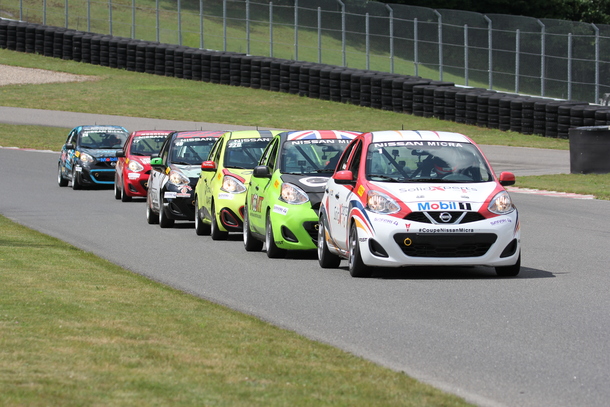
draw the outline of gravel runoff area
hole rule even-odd
[[[86,81],[95,79],[94,77],[64,73],[41,69],[18,67],[0,64],[0,86],[26,84],[42,84],[47,83],[70,82]]]

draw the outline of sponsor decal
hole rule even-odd
[[[184,186],[180,187],[180,192],[184,194],[189,194],[192,189],[189,185]]]
[[[365,191],[365,189],[363,185],[361,184],[358,189],[357,192],[357,194],[361,197],[362,197]]]
[[[169,199],[176,198],[177,194],[178,193],[174,192],[166,191],[164,194],[164,198]]]
[[[80,151],[76,151],[74,154],[76,158],[77,156],[77,158],[80,157]]]
[[[407,232],[410,230],[411,226],[411,224],[409,223],[407,224],[405,224],[405,225]]]
[[[82,172],[82,167],[80,166],[76,166],[75,169],[76,172]]]
[[[144,157],[140,159],[143,164],[150,164],[150,157]]]
[[[190,193],[176,193],[176,197],[185,198],[186,198],[190,197]]]
[[[264,197],[256,195],[251,195],[250,207],[253,212],[261,212],[262,206],[263,200],[264,202]]]
[[[310,187],[324,187],[326,184],[329,178],[327,177],[308,177],[306,178],[302,178],[301,177],[300,182]]]
[[[286,215],[288,211],[288,208],[280,206],[281,205],[274,205],[273,212],[276,213],[283,215]]]
[[[141,174],[139,173],[128,173],[128,178],[131,180],[139,179]]]
[[[431,191],[442,192],[453,192],[458,191],[465,194],[467,193],[474,192],[478,191],[478,189],[473,187],[455,186],[426,186],[423,187],[400,188],[399,191],[403,193],[410,192],[427,192]]]
[[[455,202],[444,202],[438,201],[440,202],[432,202],[418,203],[417,205],[418,211],[426,211],[447,210],[471,210],[471,203]]]
[[[333,215],[333,220],[337,222],[338,224],[343,225],[344,225],[346,218],[347,220],[348,211],[348,207],[344,205],[339,205],[334,208]]]
[[[166,174],[169,174],[170,170],[170,169],[168,166],[165,171]]]
[[[474,229],[470,228],[465,228],[459,227],[461,228],[437,228],[433,229],[429,228],[421,228],[419,229],[419,233],[433,234],[440,233],[450,234],[453,233],[474,233]]]
[[[233,200],[234,196],[234,194],[228,193],[219,193],[218,195],[218,199]]]
[[[358,239],[359,241],[359,242],[363,243],[368,241],[368,238],[366,237],[362,237]]]
[[[494,226],[497,225],[509,223],[512,223],[512,220],[507,218],[504,218],[500,219],[494,220],[490,222],[490,225]]]
[[[116,157],[101,157],[97,159],[97,160],[101,162],[114,162],[118,161],[118,158]]]
[[[386,218],[377,217],[372,220],[375,222],[381,223],[394,225],[398,226],[398,224],[399,224],[397,220]]]
[[[276,179],[274,183],[274,188],[277,189],[279,188],[280,184],[279,180]]]

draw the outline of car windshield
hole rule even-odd
[[[283,144],[280,155],[280,170],[282,173],[303,174],[328,173],[332,174],[341,155],[346,146],[352,140],[348,139],[313,139],[309,140],[303,140],[287,141]]]
[[[366,175],[368,180],[386,182],[450,182],[457,183],[488,182],[493,180],[493,176],[486,162],[476,147],[469,143],[427,141],[417,142],[398,141],[388,142],[372,143],[367,150]]]
[[[217,137],[191,137],[187,138],[177,138],[172,142],[170,160],[172,164],[194,165],[199,165],[206,160],[212,147],[217,140]]]
[[[224,166],[230,168],[252,169],[256,166],[262,154],[262,153],[270,140],[270,138],[231,139],[227,144],[224,159]]]
[[[97,131],[91,131],[89,132],[85,131],[79,135],[79,147],[93,149],[118,149],[122,148],[129,135],[125,132]]]
[[[150,156],[154,154],[158,154],[162,145],[166,138],[166,136],[153,135],[155,136],[138,136],[133,138],[131,145],[130,153],[134,155],[145,156]]]

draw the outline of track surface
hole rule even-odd
[[[1,178],[0,213],[15,221],[61,239],[157,281],[256,316],[274,324],[336,346],[405,373],[483,406],[607,406],[610,399],[610,320],[609,277],[610,202],[512,193],[522,218],[523,268],[519,278],[499,279],[491,268],[388,270],[370,279],[351,279],[344,263],[338,270],[321,270],[314,256],[296,253],[285,259],[269,260],[264,253],[245,253],[240,235],[232,235],[227,243],[196,236],[192,223],[178,223],[172,230],[146,224],[143,201],[124,203],[115,200],[111,189],[74,191],[56,186],[57,153],[0,149]],[[540,163],[510,163],[508,152],[494,168],[514,166],[524,173],[545,170]]]

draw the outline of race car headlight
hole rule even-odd
[[[79,157],[82,163],[86,163],[89,164],[95,162],[95,160],[92,156],[87,153],[81,153]]]
[[[170,171],[169,176],[169,182],[175,185],[188,185],[190,181],[189,179],[180,172],[178,171]]]
[[[400,211],[400,207],[395,200],[380,192],[372,190],[368,192],[367,199],[367,209],[373,212],[383,214],[392,214]]]
[[[223,191],[231,193],[242,193],[246,191],[246,187],[241,181],[234,177],[230,176],[224,176],[221,188]]]
[[[281,190],[280,199],[285,202],[291,204],[302,204],[308,202],[309,198],[307,194],[300,188],[295,185],[288,183],[282,183]]]
[[[139,172],[144,171],[144,168],[142,164],[137,161],[131,160],[130,160],[128,165],[128,169],[133,172]]]
[[[491,213],[502,215],[510,213],[515,210],[515,207],[511,200],[510,196],[507,191],[502,191],[494,196],[494,197],[489,204],[488,209]]]

